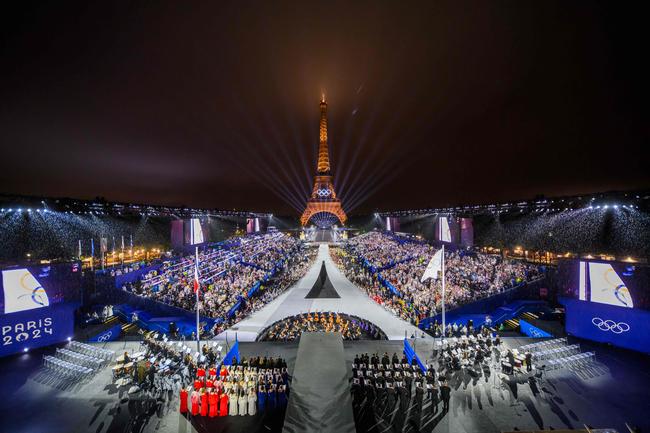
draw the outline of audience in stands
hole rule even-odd
[[[435,315],[440,311],[441,301],[441,280],[430,279],[424,282],[419,281],[436,249],[429,244],[379,232],[371,232],[348,241],[344,249],[333,249],[333,258],[338,264],[349,279],[367,292],[369,296],[394,314],[417,325],[421,319]],[[445,258],[445,304],[447,308],[453,308],[504,291],[524,281],[530,281],[541,276],[536,266],[519,261],[505,259],[499,256],[465,251],[445,251]],[[395,289],[393,290],[382,282],[382,279]]]
[[[252,312],[258,310],[273,299],[291,284],[304,275],[315,255],[314,249],[308,249],[298,240],[282,233],[274,233],[238,238],[238,242],[231,242],[229,248],[207,249],[199,253],[199,277],[201,285],[200,302],[201,315],[213,318],[221,318],[225,321],[214,330],[219,332],[226,325],[231,325]],[[195,255],[188,255],[177,260],[165,262],[159,270],[148,273],[135,283],[126,285],[122,288],[135,294],[188,310],[195,310],[196,296],[193,288],[195,259]],[[249,298],[248,291],[258,283],[265,284]],[[228,314],[239,301],[242,307],[233,316]],[[263,280],[274,275],[278,281],[266,284]]]

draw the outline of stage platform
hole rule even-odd
[[[341,273],[330,257],[328,245],[320,245],[316,260],[304,277],[284,293],[259,311],[220,334],[216,338],[222,340],[234,340],[236,334],[239,341],[255,341],[261,332],[275,322],[297,314],[316,311],[329,311],[345,313],[370,321],[381,329],[390,340],[402,340],[405,336],[422,335],[423,332],[411,324],[397,317],[372,300]],[[320,274],[321,266],[324,261],[329,278],[339,298],[306,298]],[[431,339],[427,334],[424,338]]]
[[[625,421],[650,432],[650,391],[647,386],[650,381],[650,358],[641,354],[571,339],[581,344],[583,350],[594,350],[601,367],[583,378],[568,370],[561,370],[547,374],[542,383],[532,383],[523,376],[507,380],[495,380],[495,376],[473,378],[461,371],[450,374],[450,384],[452,388],[450,412],[433,417],[425,413],[420,419],[420,424],[392,425],[385,432],[497,433],[503,431],[583,428],[583,424],[596,427],[613,427],[625,433]],[[89,382],[71,389],[58,388],[56,383],[47,382],[41,367],[43,353],[51,354],[55,349],[49,348],[0,359],[0,388],[4,396],[0,401],[3,431],[11,432],[74,433],[80,432],[99,433],[193,433],[197,431],[178,412],[178,392],[158,399],[147,397],[128,397],[126,390],[112,385],[110,368],[105,368]],[[240,344],[241,356],[279,356],[286,359],[290,375],[294,374],[298,343],[244,342]],[[343,341],[346,370],[351,377],[351,365],[356,353],[402,353],[402,341]],[[277,431],[241,417],[225,417],[215,431],[234,433],[271,433]],[[119,352],[138,350],[138,342],[114,342],[98,345]],[[430,341],[418,340],[415,344],[416,351],[423,360],[430,358],[432,345]],[[534,340],[524,338],[504,338],[504,345],[517,347]]]
[[[337,333],[314,332],[305,334],[301,337],[291,382],[291,394],[282,433],[354,433],[355,429],[349,380],[350,376],[347,369],[341,335]]]

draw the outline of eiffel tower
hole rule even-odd
[[[329,152],[327,137],[327,104],[323,95],[320,104],[320,129],[317,173],[314,178],[314,184],[311,196],[301,217],[301,223],[304,227],[310,220],[317,225],[322,228],[328,227],[338,220],[341,225],[345,224],[347,217],[335,192],[330,171]]]

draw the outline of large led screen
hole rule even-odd
[[[558,282],[561,295],[561,302],[566,306],[566,330],[569,334],[597,341],[644,352],[650,352],[650,318],[649,283],[650,268],[630,263],[586,260],[561,260],[558,265]]]
[[[185,245],[197,245],[202,244],[208,241],[209,227],[209,221],[205,219],[203,220],[196,218],[192,218],[184,221],[184,227]]]
[[[10,268],[1,270],[2,294],[0,298],[0,310],[1,314],[7,314],[44,308],[65,301],[76,302],[79,298],[81,283],[81,270],[78,263],[60,264]]]
[[[452,241],[452,236],[450,227],[449,222],[447,217],[440,217],[438,220],[438,227],[437,240],[448,243]]]
[[[611,262],[584,260],[567,260],[559,262],[558,271],[558,282],[562,296],[579,300],[625,308],[645,309],[650,311],[650,268],[646,266],[640,266],[635,264],[620,262]]]

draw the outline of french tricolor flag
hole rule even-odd
[[[199,290],[200,292],[200,287],[198,269],[198,260],[199,262],[198,253],[198,249],[197,247],[195,263],[194,282],[194,290],[198,297]]]

